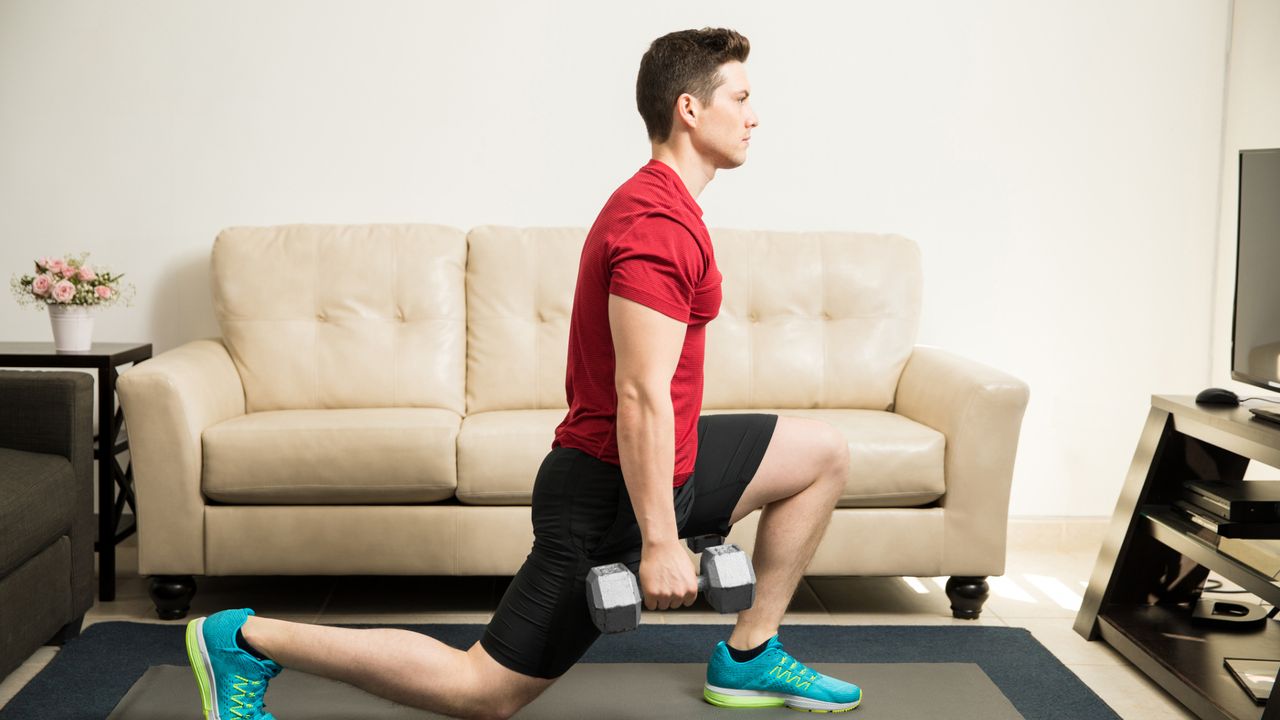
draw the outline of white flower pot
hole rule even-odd
[[[54,338],[55,350],[61,352],[90,351],[92,340],[93,318],[89,307],[76,305],[48,304],[47,308],[50,316]]]

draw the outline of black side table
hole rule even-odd
[[[120,527],[125,504],[136,513],[131,462],[122,468],[117,457],[128,449],[127,431],[123,431],[123,411],[117,406],[115,390],[119,366],[143,361],[152,357],[152,346],[148,344],[122,343],[93,343],[89,351],[73,352],[56,352],[52,342],[0,342],[0,367],[31,368],[80,368],[97,369],[98,417],[98,433],[95,439],[94,457],[98,463],[99,506],[98,511],[98,539],[94,547],[99,554],[99,600],[110,601],[115,598],[115,547],[136,530],[136,518],[124,528]]]

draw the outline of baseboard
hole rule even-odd
[[[1102,545],[1110,521],[1110,517],[1010,517],[1008,524],[1008,552],[1039,552],[1096,553]]]

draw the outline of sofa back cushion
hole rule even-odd
[[[922,274],[918,245],[902,236],[839,232],[791,232],[710,230],[723,282],[721,314],[708,325],[703,408],[847,408],[885,410],[892,405],[899,377],[915,344],[921,306]],[[467,414],[499,410],[566,408],[565,381],[570,313],[586,228],[516,228],[483,226],[468,233],[467,296]]]
[[[719,317],[708,326],[704,396],[704,407],[734,409],[767,407],[887,410],[893,403],[899,378],[915,345],[921,308],[922,274],[919,247],[902,236],[843,232],[711,231],[717,261],[723,276],[723,303]]]
[[[482,226],[469,231],[466,282],[467,304],[467,414],[496,410],[567,408],[565,389],[569,327],[580,256],[587,231],[581,228],[521,228]]]
[[[226,345],[243,380],[247,412],[290,409],[375,407],[437,407],[463,414],[466,328],[464,281],[467,236],[458,229],[434,225],[291,225],[229,228],[217,235],[212,254],[213,307]]]

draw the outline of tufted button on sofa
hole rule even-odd
[[[227,228],[215,239],[211,258],[214,306],[222,337],[190,341],[122,374],[118,386],[131,437],[138,513],[139,571],[151,577],[152,597],[162,618],[185,615],[197,576],[321,574],[511,575],[519,568],[533,543],[529,504],[534,476],[567,409],[565,387],[569,321],[585,228],[476,227],[468,232],[438,225],[292,225]],[[853,466],[827,532],[806,572],[812,575],[952,576],[948,586],[957,616],[976,618],[985,595],[985,577],[1003,573],[1010,483],[1028,387],[1004,372],[916,341],[923,293],[919,246],[903,236],[849,233],[712,230],[715,255],[724,278],[722,312],[707,328],[703,413],[767,412],[819,419],[837,427],[849,441]],[[758,512],[736,525],[729,539],[751,549]]]

